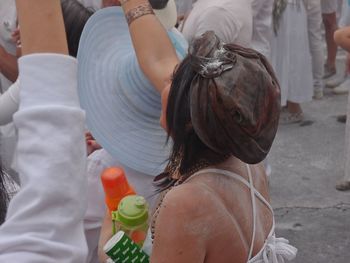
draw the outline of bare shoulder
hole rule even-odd
[[[210,258],[209,262],[225,262],[219,259],[238,257],[237,251],[245,251],[246,249],[238,232],[239,227],[231,211],[229,211],[225,202],[219,194],[211,187],[211,183],[216,181],[212,174],[208,173],[192,179],[188,182],[169,191],[163,202],[156,222],[154,247],[152,259],[156,259],[166,255],[175,260],[167,263],[184,262],[189,262],[193,263],[202,262]],[[245,252],[242,257],[246,259]],[[168,251],[167,247],[172,247]],[[227,250],[227,244],[230,244]]]
[[[210,199],[210,194],[203,186],[195,184],[189,184],[185,184],[174,188],[167,193],[163,201],[156,220],[155,229],[154,247],[152,254],[151,262],[166,262],[159,259],[167,258],[167,263],[180,262],[203,262],[206,255],[206,248],[210,237],[215,230],[216,225],[214,221],[210,216],[211,212],[211,205],[205,205],[205,199]]]
[[[215,205],[217,201],[216,194],[203,183],[199,181],[194,181],[175,187],[170,191],[166,195],[163,202],[162,207],[164,209],[171,210],[168,208],[175,208],[174,211],[169,211],[169,213],[179,213],[183,216],[187,216],[185,212],[190,212],[191,216],[198,213],[199,215],[203,211],[207,211],[208,207]]]

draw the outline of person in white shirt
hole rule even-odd
[[[192,10],[184,24],[182,32],[189,43],[197,36],[201,35],[207,31],[214,31],[219,38],[226,43],[234,43],[242,46],[249,47],[251,44],[253,27],[253,23],[251,1],[243,0],[218,0],[214,1],[210,0],[198,0],[193,6]]]

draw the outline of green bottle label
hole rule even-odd
[[[114,262],[123,263],[149,263],[149,256],[136,244],[122,231],[120,231],[110,239],[104,247],[105,252]]]

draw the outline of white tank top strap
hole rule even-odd
[[[249,252],[247,261],[252,258],[252,255],[254,246],[256,231],[256,203],[254,190],[255,190],[251,173],[250,167],[247,163],[246,165],[249,179],[250,187],[251,198],[252,204],[253,222],[253,228],[252,235],[251,244]]]
[[[273,210],[271,206],[263,196],[255,189],[252,177],[250,166],[247,163],[246,165],[248,176],[249,181],[246,180],[246,179],[239,175],[227,170],[212,168],[214,169],[204,169],[194,174],[189,178],[185,181],[185,182],[199,175],[210,173],[214,173],[223,175],[228,176],[242,183],[247,187],[250,189],[252,206],[253,226],[252,236],[251,240],[251,244],[248,255],[248,262],[252,257],[254,246],[256,231],[256,223],[257,219],[256,210],[256,202],[255,197],[256,197],[262,201],[270,210],[273,215]],[[274,230],[274,221],[273,224],[272,230]]]
[[[184,181],[184,183],[195,177],[199,175],[210,173],[215,173],[231,177],[245,185],[246,187],[251,188],[250,184],[246,179],[239,175],[227,170],[221,169],[209,168],[211,169],[204,169],[197,172],[191,176],[191,177]],[[273,213],[273,209],[272,207],[266,199],[254,188],[254,193],[257,198],[267,206],[272,213]],[[250,172],[250,167],[249,170]]]

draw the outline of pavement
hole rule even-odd
[[[336,115],[345,114],[347,102],[347,95],[333,95],[329,89],[325,89],[325,97],[321,100],[316,100],[302,105],[305,115],[305,121],[300,124],[292,124],[280,126],[269,159],[272,169],[270,183],[272,204],[275,210],[276,228],[276,235],[289,239],[290,243],[298,248],[298,254],[295,263],[350,263],[350,192],[340,192],[335,189],[336,182],[344,176],[344,162],[345,124],[336,122]],[[341,59],[338,63],[338,68],[342,70],[343,64]]]

